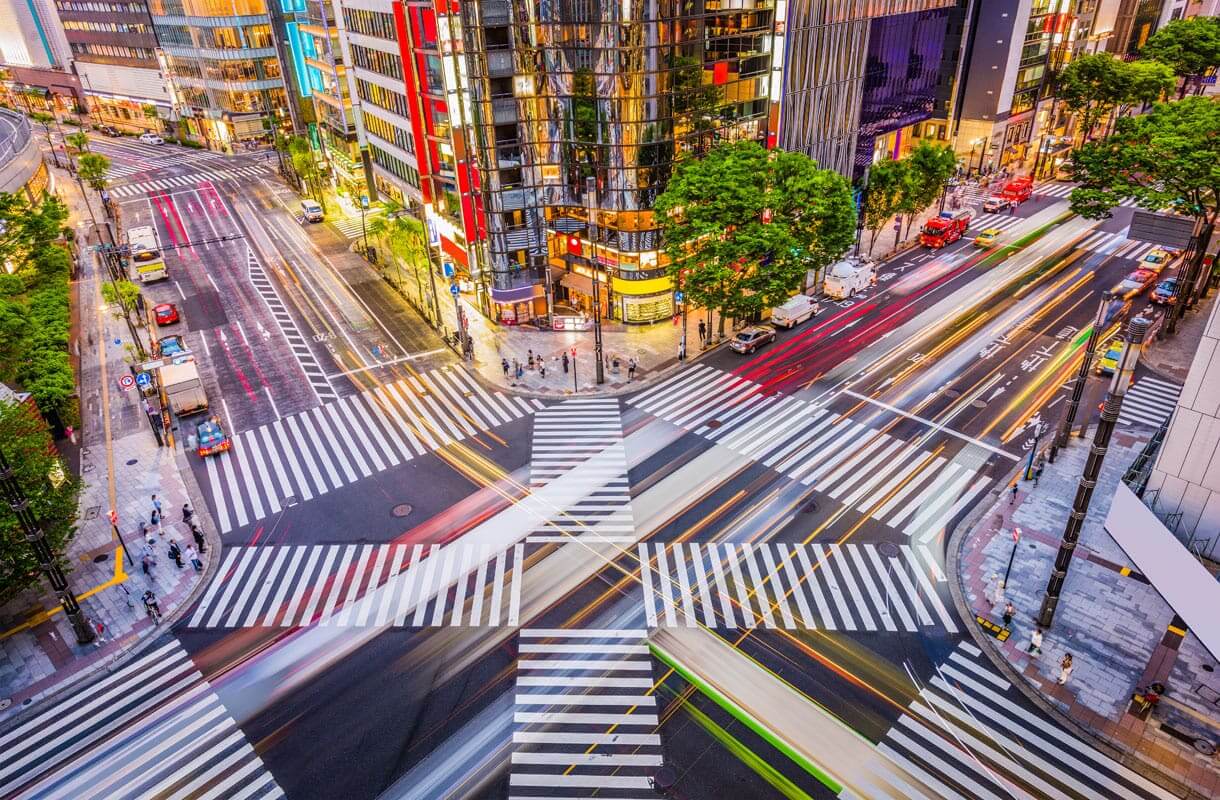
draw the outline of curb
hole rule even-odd
[[[950,577],[949,586],[955,609],[965,623],[971,639],[1009,683],[1060,727],[1082,741],[1088,743],[1117,763],[1148,779],[1176,796],[1193,800],[1207,800],[1204,795],[1177,781],[1173,776],[1152,767],[1130,751],[1115,746],[1111,740],[1077,722],[1041,694],[1022,673],[1018,672],[996,648],[992,637],[983,634],[974,621],[975,614],[966,600],[959,567],[960,552],[977,526],[1001,499],[1008,488],[1024,469],[1023,461],[1019,468],[985,496],[984,501],[977,504],[972,512],[955,525],[948,539],[946,567]]]

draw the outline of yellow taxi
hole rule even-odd
[[[1116,369],[1123,350],[1124,341],[1122,337],[1116,337],[1110,342],[1102,352],[1097,361],[1096,370],[1099,375],[1112,375]]]
[[[974,245],[981,247],[990,247],[996,244],[1002,232],[999,228],[987,228],[980,232],[974,239]]]

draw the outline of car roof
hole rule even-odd
[[[154,308],[154,311],[164,309],[172,309],[175,307],[173,303],[167,303],[169,302],[157,304]]]
[[[753,334],[757,334],[764,333],[768,330],[766,328],[759,326],[750,326],[740,331],[738,335]]]
[[[1146,269],[1137,269],[1128,275],[1128,279],[1145,280],[1151,276],[1158,274],[1154,271]]]

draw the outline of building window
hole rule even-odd
[[[369,148],[371,160],[376,164],[416,189],[421,185],[418,171],[401,160],[370,143]]]
[[[343,7],[343,15],[345,26],[349,31],[390,41],[398,41],[393,16],[387,13]]]
[[[397,56],[373,49],[364,47],[353,43],[351,47],[352,61],[355,66],[401,81],[403,76],[401,59]]]

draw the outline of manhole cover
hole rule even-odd
[[[93,563],[102,563],[109,559],[109,553],[100,553],[93,558]]]
[[[1201,667],[1204,671],[1211,673],[1215,671],[1215,667],[1210,664],[1202,664]]]
[[[663,767],[657,771],[652,780],[653,788],[660,792],[667,792],[673,787],[676,782],[676,775],[673,770],[667,767]]]
[[[1216,752],[1216,748],[1215,744],[1202,738],[1193,740],[1192,744],[1196,751],[1207,756],[1213,756]]]
[[[961,396],[961,392],[953,389],[949,389],[944,392],[945,396],[952,398],[956,398]]]
[[[979,409],[983,409],[987,407],[987,403],[980,399],[976,399],[970,404],[975,408]]]
[[[412,504],[402,503],[404,504],[399,504],[393,507],[392,512],[393,516],[401,518],[405,517],[411,513],[413,509]]]
[[[882,542],[877,548],[880,553],[888,557],[895,557],[899,556],[901,551],[897,545],[892,542]]]
[[[91,520],[97,518],[100,512],[100,506],[93,506],[86,509],[84,516],[84,520]]]
[[[126,465],[130,466],[134,465],[138,463],[138,459],[131,459],[127,461],[126,460]]]
[[[718,420],[712,420],[706,423],[706,425],[709,428],[715,429],[720,427],[722,423]]]

